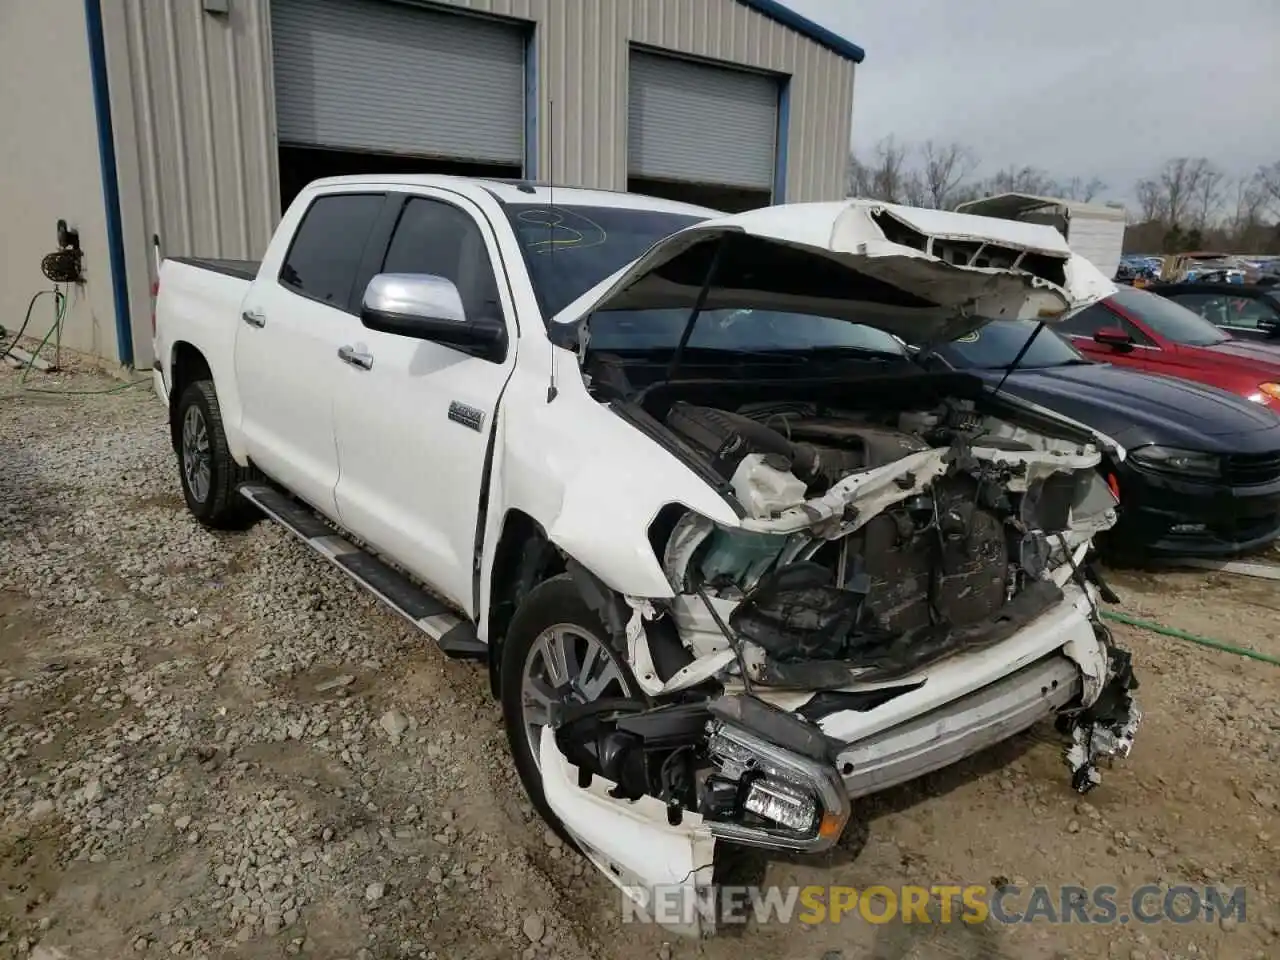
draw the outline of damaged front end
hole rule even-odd
[[[672,595],[617,598],[614,645],[638,688],[634,697],[559,704],[541,738],[541,773],[548,804],[601,870],[633,894],[675,886],[693,906],[707,902],[711,853],[717,840],[799,852],[820,852],[839,840],[855,799],[947,765],[1053,716],[1071,738],[1066,757],[1075,790],[1095,787],[1102,758],[1127,755],[1140,717],[1130,661],[1098,620],[1096,597],[1104,586],[1089,561],[1091,537],[1115,524],[1116,499],[1100,473],[1100,437],[1012,398],[996,397],[967,375],[923,371],[906,360],[767,380],[670,376],[680,353],[661,380],[639,361],[596,355],[583,369],[596,397],[686,463],[735,506],[736,524],[678,507],[660,511],[648,533]],[[806,242],[792,237],[767,248],[739,240],[740,262],[721,263],[724,238],[712,231],[716,243],[689,325],[701,310],[768,311],[775,326],[817,313],[862,323],[859,303],[892,331],[918,321],[946,334],[975,328],[974,303],[995,315],[1018,315],[1056,296],[1064,309],[1071,270],[1042,250],[1014,252],[1005,268],[972,268],[939,261],[931,239],[918,252],[869,253],[884,237],[849,243],[856,254],[793,259]],[[635,312],[672,304],[701,270],[696,237],[648,253],[649,267],[612,282],[613,307]],[[836,211],[830,248],[857,213],[884,227],[879,208]],[[886,286],[909,286],[919,299],[907,303]],[[831,280],[826,257],[849,269]]]
[[[746,509],[739,527],[722,527],[690,511],[671,522],[661,559],[675,596],[663,602],[632,597],[619,642],[642,695],[560,707],[553,719],[555,751],[570,766],[575,790],[596,789],[594,823],[612,806],[624,810],[633,830],[637,804],[652,804],[652,836],[625,847],[646,862],[644,849],[679,849],[689,898],[706,898],[695,862],[715,840],[813,853],[835,844],[848,820],[852,799],[930,772],[1056,714],[1072,740],[1067,753],[1073,787],[1083,793],[1097,785],[1102,758],[1126,755],[1141,715],[1130,695],[1135,685],[1128,654],[1116,648],[1095,614],[1096,574],[1086,560],[1092,534],[1114,522],[1116,501],[1097,469],[1100,454],[1086,442],[1041,435],[979,409],[982,403],[946,399],[935,408],[883,415],[774,405],[733,411],[673,405],[667,424],[723,471]],[[583,846],[614,879],[643,868],[619,864],[619,848],[606,827],[602,848]]]

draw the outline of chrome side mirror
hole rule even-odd
[[[445,344],[462,352],[497,362],[505,359],[507,342],[506,327],[502,320],[488,317],[468,318],[459,291],[452,281],[441,276],[422,274],[378,274],[370,280],[362,300],[361,323],[368,328],[386,333]]]
[[[362,303],[362,317],[367,314],[414,319],[446,321],[462,324],[467,321],[460,293],[452,281],[440,276],[424,274],[378,274],[371,279],[365,291]]]

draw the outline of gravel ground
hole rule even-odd
[[[1110,883],[1127,890],[1146,882],[1247,885],[1245,923],[1113,927],[1083,926],[770,925],[753,923],[700,944],[622,922],[614,890],[536,821],[514,778],[484,671],[446,658],[286,534],[266,522],[236,536],[207,533],[185,513],[161,407],[146,387],[84,398],[19,394],[14,373],[0,370],[0,956],[68,957],[577,958],[795,957],[828,960],[859,957],[1274,957],[1280,948],[1280,669],[1125,628],[1117,631],[1136,656],[1147,717],[1132,759],[1110,771],[1087,803],[1069,791],[1054,732],[1040,728],[945,772],[864,803],[834,854],[806,861],[741,857],[734,874],[774,884]],[[1128,612],[1280,654],[1280,591],[1274,582],[1181,572],[1113,574]],[[39,379],[60,388],[101,389],[113,382],[89,373]]]

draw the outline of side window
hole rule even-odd
[[[1220,293],[1188,293],[1175,295],[1170,298],[1180,305],[1196,313],[1213,324],[1221,326],[1229,322],[1230,313],[1227,296]]]
[[[1153,346],[1154,342],[1135,325],[1101,304],[1093,304],[1056,325],[1055,329],[1064,335],[1085,337],[1092,339],[1098,330],[1106,328],[1123,330],[1131,336],[1135,344],[1143,346]]]
[[[352,288],[366,242],[384,202],[382,194],[336,194],[318,196],[303,216],[279,274],[279,281],[291,290],[344,311],[348,310]]]
[[[1280,318],[1275,307],[1267,300],[1254,298],[1237,298],[1232,301],[1234,309],[1229,320],[1230,325],[1252,329],[1269,328],[1275,324]]]
[[[1121,325],[1121,318],[1100,304],[1094,304],[1073,314],[1053,327],[1065,335],[1092,338],[1097,331],[1104,328],[1114,328]]]
[[[457,287],[468,318],[503,319],[496,277],[480,229],[471,216],[451,204],[426,198],[411,198],[405,205],[382,265],[382,273],[431,274],[451,280]]]
[[[1118,326],[1131,336],[1135,345],[1142,346],[1156,346],[1155,342],[1133,323],[1127,319],[1115,317],[1116,323],[1112,325]]]

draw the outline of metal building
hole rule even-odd
[[[33,291],[49,285],[39,271],[41,256],[54,248],[59,218],[79,231],[85,282],[73,286],[62,343],[126,365],[150,366],[153,235],[159,235],[165,255],[260,257],[284,205],[311,178],[341,173],[433,172],[512,177],[658,194],[733,211],[774,202],[844,197],[855,67],[864,51],[773,0],[60,0],[0,6],[0,124],[4,129],[5,250],[0,262],[0,325],[15,329]]]

